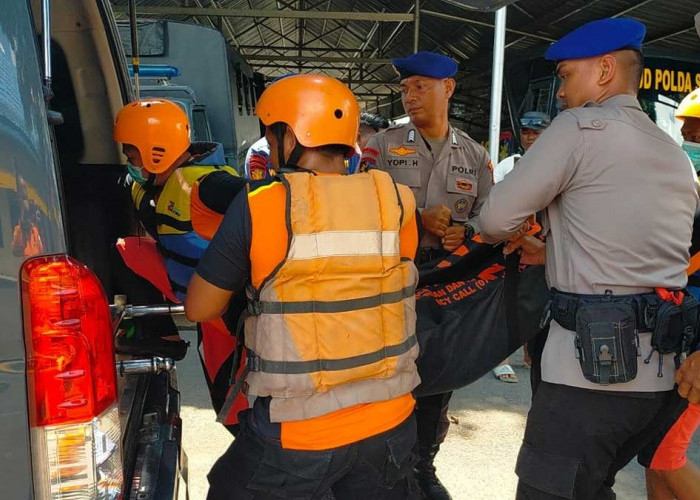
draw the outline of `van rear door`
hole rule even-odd
[[[27,1],[2,2],[0,10],[0,152],[0,289],[0,419],[0,497],[8,499],[33,498],[27,387],[25,361],[26,356],[18,280],[21,266],[25,259],[35,254],[65,253],[66,248],[54,159],[45,109],[36,36]]]

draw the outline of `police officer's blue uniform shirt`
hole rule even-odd
[[[646,31],[645,25],[635,20],[627,18],[608,18],[590,22],[574,30],[550,46],[545,55],[546,59],[556,61],[592,57],[623,49],[633,49],[640,50]]]
[[[416,75],[439,79],[444,78],[449,78],[455,75],[458,67],[456,61],[447,56],[432,52],[426,51],[421,51],[404,58],[391,59],[394,67],[399,73],[401,80]]]

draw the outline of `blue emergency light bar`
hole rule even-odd
[[[171,65],[151,64],[139,65],[139,76],[145,78],[171,78],[181,76],[181,70],[177,67]],[[134,76],[133,65],[129,64],[128,69],[129,74],[132,78]]]

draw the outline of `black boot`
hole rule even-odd
[[[451,500],[452,498],[447,490],[442,484],[436,475],[436,470],[434,464],[434,458],[439,450],[440,444],[433,444],[431,445],[418,447],[418,461],[415,467],[415,477],[422,494],[422,498],[429,500]]]

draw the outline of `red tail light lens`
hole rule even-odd
[[[108,302],[98,279],[86,266],[65,255],[41,257],[27,261],[22,268],[21,277],[29,394],[34,396],[33,408],[30,401],[31,425],[42,426],[91,421],[116,401],[116,376],[111,322]]]

